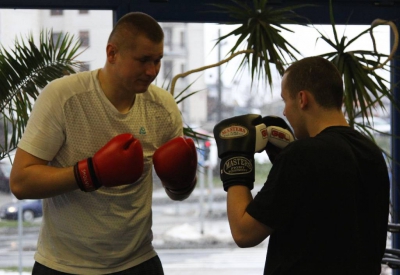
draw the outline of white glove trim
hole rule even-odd
[[[256,125],[255,128],[256,135],[255,144],[255,152],[260,152],[264,150],[266,145],[268,141],[268,133],[266,125],[262,123],[263,124]]]
[[[286,129],[276,126],[269,126],[268,128],[267,126],[268,136],[268,142],[272,142],[271,143],[279,148],[285,148],[290,142],[294,141],[294,137],[290,131]]]

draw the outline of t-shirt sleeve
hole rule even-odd
[[[167,91],[159,87],[152,85],[151,89],[157,92],[160,97],[162,101],[162,106],[169,112],[169,119],[164,120],[170,124],[168,128],[170,130],[166,132],[165,139],[163,143],[167,142],[172,139],[179,136],[183,136],[183,125],[182,116],[177,104],[175,100],[171,94]]]
[[[60,99],[57,95],[57,89],[58,85],[51,83],[45,87],[45,88],[38,97],[34,104],[32,111],[23,135],[17,146],[27,152],[39,158],[49,161],[51,161],[58,151],[64,141],[62,121],[62,108]]]
[[[303,177],[300,175],[304,169],[302,169],[301,162],[297,161],[293,150],[280,153],[283,155],[276,159],[271,169],[267,179],[264,185],[254,198],[254,199],[248,206],[246,210],[252,217],[264,224],[276,230],[288,224],[292,219],[293,214],[299,205],[304,190],[302,181]]]
[[[183,125],[182,116],[175,101],[176,100],[173,100],[171,109],[171,120],[173,125],[172,129],[174,129],[174,131],[172,131],[171,139],[183,135]]]

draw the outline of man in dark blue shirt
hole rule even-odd
[[[281,95],[285,104],[283,113],[292,127],[297,140],[290,143],[274,158],[272,168],[264,185],[254,199],[251,194],[254,178],[254,169],[242,170],[240,174],[232,173],[233,168],[226,173],[221,163],[221,177],[228,194],[227,200],[228,218],[233,238],[239,247],[251,247],[257,245],[270,236],[264,274],[273,275],[299,274],[316,275],[371,274],[379,275],[381,270],[381,260],[385,251],[389,206],[389,180],[387,167],[381,151],[371,140],[349,127],[342,110],[343,82],[340,74],[332,63],[320,57],[308,57],[294,63],[285,71],[282,81]],[[236,158],[246,158],[250,167],[256,151],[253,145],[258,143],[257,131],[260,122],[252,115],[227,119],[216,125],[214,132],[220,156],[223,160]],[[248,130],[248,134],[235,137],[221,138],[219,130],[231,124],[241,125]],[[237,146],[231,146],[233,138],[242,140],[240,144],[251,144],[242,147],[238,150]]]

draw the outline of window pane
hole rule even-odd
[[[84,47],[88,47],[89,45],[89,32],[87,31],[79,31],[79,38],[81,42],[81,46]]]
[[[219,274],[221,262],[228,262],[243,274],[249,274],[249,267],[256,274],[262,274],[263,270],[266,242],[257,251],[249,249],[244,252],[231,251],[235,245],[231,237],[226,217],[225,200],[227,194],[221,192],[218,170],[218,158],[214,149],[209,151],[210,162],[206,170],[199,174],[199,192],[182,206],[167,199],[161,184],[155,178],[154,189],[154,204],[153,221],[154,245],[161,255],[165,271],[171,274],[189,274],[202,264],[208,269],[203,274]],[[182,92],[183,96],[195,93],[179,104],[185,124],[204,133],[211,133],[213,128],[219,117],[224,118],[239,114],[254,112],[265,114],[274,114],[282,116],[282,103],[280,99],[280,76],[273,71],[274,86],[270,87],[261,82],[251,86],[250,74],[246,71],[242,73],[236,71],[243,57],[239,56],[226,63],[178,79],[175,86],[174,97]],[[11,49],[16,35],[24,37],[30,32],[37,38],[42,28],[53,30],[53,41],[57,41],[59,35],[69,33],[81,41],[86,50],[76,58],[82,63],[81,72],[103,67],[106,59],[105,52],[108,36],[112,29],[113,15],[112,11],[62,10],[0,10],[1,22],[8,22],[1,27],[0,38],[5,47]],[[228,57],[230,49],[236,41],[230,40],[215,47],[215,40],[221,35],[226,34],[236,27],[214,24],[161,22],[165,35],[164,55],[160,73],[154,83],[171,92],[171,80],[177,74],[214,64]],[[33,264],[33,255],[36,250],[37,238],[42,218],[36,217],[33,222],[24,222],[22,242],[18,233],[18,223],[14,220],[0,221],[10,234],[0,240],[0,245],[7,248],[4,253],[0,252],[0,270],[8,266],[17,267],[19,246],[22,244],[23,264],[28,270]],[[312,28],[287,26],[295,32],[287,34],[287,39],[305,56],[315,55],[330,50],[320,41],[316,42],[318,35]],[[3,159],[4,164],[0,163],[0,206],[16,200],[7,188],[7,178],[12,164]],[[180,257],[187,252],[179,248],[200,248],[211,248],[197,251],[183,264],[175,265],[176,257],[172,260],[171,254],[178,253]],[[378,48],[387,54],[389,46],[384,44],[390,35],[387,27],[377,31]],[[267,172],[256,173],[256,189],[260,187],[265,180]],[[346,33],[353,34],[367,27],[347,26]],[[240,267],[236,259],[245,257],[251,265]],[[356,47],[360,48],[369,47],[367,42],[362,40]],[[256,155],[258,165],[264,164],[268,161]],[[325,32],[329,33],[329,26],[319,26]],[[213,252],[216,246],[226,250]],[[209,263],[215,259],[214,267]],[[268,169],[256,169],[256,171],[263,171]],[[9,209],[15,212],[15,206]],[[339,32],[345,31],[341,26]],[[25,218],[30,219],[28,213]]]
[[[51,16],[56,16],[63,15],[63,10],[51,10],[50,12]]]

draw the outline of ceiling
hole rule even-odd
[[[111,10],[115,10],[115,17],[118,18],[128,12],[133,11],[141,11],[149,14],[161,22],[210,22],[217,23],[230,22],[233,20],[227,15],[210,12],[216,9],[209,4],[214,3],[221,3],[228,4],[233,3],[229,0],[125,0],[0,0],[0,8],[27,9],[90,9]],[[400,16],[400,0],[333,0],[333,4],[336,23],[343,24],[370,24],[374,19],[379,18],[387,20],[397,20]],[[286,7],[300,4],[310,4],[310,6],[304,8],[296,9],[295,12],[306,17],[314,24],[329,24],[329,0],[308,0],[304,1],[292,0],[269,0],[268,4],[275,7]],[[253,2],[249,0],[243,0],[250,4]]]

